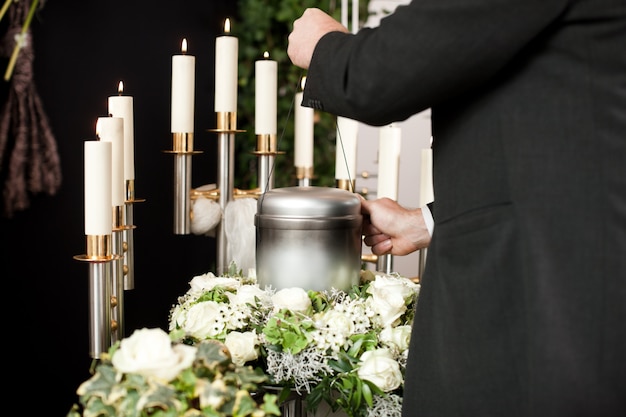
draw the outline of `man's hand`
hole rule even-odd
[[[307,8],[300,18],[296,19],[293,24],[293,29],[288,38],[288,55],[293,64],[304,69],[308,69],[315,48],[319,40],[326,34],[330,32],[337,31],[349,33],[348,29],[323,11],[317,8]]]
[[[374,200],[361,200],[361,211],[364,216],[362,230],[364,237],[364,243],[371,248],[372,252],[377,255],[389,254],[403,256],[428,246],[430,242],[430,235],[420,208],[411,210],[401,206],[395,201],[388,198],[382,198]]]

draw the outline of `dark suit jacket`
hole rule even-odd
[[[424,417],[469,416],[626,416],[626,0],[417,0],[399,8],[375,29],[363,29],[356,35],[333,32],[320,39],[308,72],[303,104],[373,125],[400,121],[426,108],[432,108],[434,184],[436,226],[428,254],[406,372],[404,415]]]

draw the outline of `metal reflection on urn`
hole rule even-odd
[[[357,194],[337,188],[301,186],[274,189],[266,192],[259,197],[255,216],[256,238],[256,271],[258,283],[262,286],[269,285],[277,289],[299,287],[318,291],[333,288],[348,290],[359,282],[361,266],[361,232],[362,220],[360,199]]]

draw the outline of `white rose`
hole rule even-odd
[[[200,292],[210,285],[211,280],[215,278],[215,276],[212,272],[208,272],[205,274],[199,275],[192,278],[192,279],[189,283],[190,287],[189,292],[195,293]]]
[[[197,338],[202,339],[209,337],[214,337],[220,334],[225,329],[225,323],[222,317],[219,304],[213,301],[206,301],[197,303],[190,307],[186,314],[186,318],[182,326],[186,333]]]
[[[419,290],[420,286],[409,279],[404,277],[389,275],[377,275],[374,281],[369,285],[368,292],[372,293],[377,292],[388,292],[396,294],[400,294],[403,299],[408,299],[420,291]]]
[[[358,376],[362,379],[370,381],[385,392],[392,391],[400,386],[403,381],[403,377],[398,362],[394,360],[391,353],[388,349],[383,348],[375,350],[367,351],[360,357],[361,363],[357,371]]]
[[[382,330],[379,335],[379,340],[384,343],[388,345],[392,345],[396,347],[400,353],[408,349],[411,336],[411,325],[401,325],[403,326],[391,327],[387,327]]]
[[[403,299],[397,294],[388,294],[386,297],[374,296],[367,299],[367,306],[376,314],[372,319],[372,321],[381,327],[386,327],[391,326],[403,315],[406,310],[406,306]]]
[[[112,363],[119,372],[126,373],[137,373],[147,377],[155,378],[168,382],[174,379],[182,370],[191,366],[195,358],[196,352],[196,347],[179,344],[173,346],[168,334],[160,328],[149,329],[145,328],[135,330],[131,336],[122,340],[119,348],[112,357]]]
[[[398,278],[387,276],[378,275],[368,288],[367,292],[373,296],[367,299],[367,304],[376,314],[374,321],[379,325],[383,327],[391,326],[406,310],[407,300],[416,293],[417,284],[405,278]]]
[[[244,365],[246,362],[256,360],[258,357],[258,349],[257,351],[258,338],[255,332],[249,331],[245,333],[233,331],[227,335],[224,342],[231,354],[232,360],[236,365]]]
[[[209,272],[202,275],[196,276],[189,282],[190,286],[189,292],[193,294],[200,293],[204,291],[208,291],[219,285],[230,289],[234,289],[238,288],[241,284],[239,280],[235,278],[223,277],[216,277],[213,273]]]
[[[270,299],[268,294],[264,290],[260,289],[258,285],[244,285],[239,287],[236,293],[227,293],[231,304],[236,305],[243,305],[248,304],[255,305],[255,297],[259,299],[263,304],[268,303]]]
[[[288,288],[280,290],[273,295],[271,299],[273,303],[275,311],[285,308],[295,312],[306,312],[312,305],[307,293],[304,289],[297,287],[292,288]]]

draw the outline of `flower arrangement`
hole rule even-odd
[[[302,288],[272,289],[259,287],[254,275],[245,277],[232,266],[227,274],[220,276],[208,273],[194,277],[190,282],[190,288],[170,311],[169,331],[172,338],[180,343],[194,346],[208,340],[223,342],[230,352],[233,362],[239,366],[247,365],[262,369],[269,379],[269,385],[283,389],[278,402],[293,390],[305,399],[307,411],[313,412],[324,402],[334,411],[344,411],[349,417],[400,416],[406,363],[414,311],[419,292],[419,284],[397,274],[385,274],[362,270],[361,283],[348,291],[333,289],[322,291],[306,291]]]
[[[261,395],[261,385],[267,383],[268,377],[259,369],[234,364],[225,345],[215,340],[205,340],[193,346],[173,342],[164,330],[143,328],[135,331],[131,336],[115,343],[99,362],[92,377],[80,385],[77,391],[81,403],[73,406],[66,417],[92,416],[113,417],[175,417],[179,416],[192,417],[204,416],[219,417],[239,416],[264,417],[281,415],[277,402],[277,395],[268,393]]]

